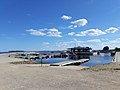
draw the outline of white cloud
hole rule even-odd
[[[70,29],[78,28],[77,27],[77,25],[71,25],[67,27]]]
[[[92,48],[93,48],[93,50],[97,49],[96,50],[102,49],[102,47],[107,46],[105,45],[109,46],[113,45],[112,46],[114,45],[115,46],[111,48],[114,48],[116,46],[115,43],[111,44],[113,43],[109,43],[109,41],[104,41],[103,43],[102,39],[95,39],[81,40],[74,39],[69,41],[64,42],[60,42],[56,44],[58,45],[56,46],[63,47],[66,49],[67,46],[67,48],[72,47],[79,46],[88,47],[88,46]],[[120,45],[120,43],[118,43],[117,46]]]
[[[106,33],[98,29],[88,29],[90,30],[83,31],[79,33],[75,34],[75,36],[98,36],[106,34]]]
[[[73,21],[70,23],[76,26],[77,25],[79,27],[84,26],[88,23],[87,19],[79,19],[75,21]]]
[[[41,31],[47,31],[49,29],[47,28],[44,28],[40,29],[37,30]]]
[[[30,32],[31,35],[39,36],[43,36],[46,35],[46,34],[40,31],[32,29],[30,29],[25,31]]]
[[[107,41],[110,39],[104,38],[100,40]]]
[[[73,39],[73,43],[74,42],[80,43],[84,41],[80,41],[76,39]]]
[[[83,36],[81,33],[76,33],[75,36]],[[84,35],[84,36],[86,36]]]
[[[99,39],[95,39],[85,40],[81,40],[73,39],[73,40],[66,42],[62,42],[62,44],[64,44],[68,47],[72,47],[79,46],[84,47],[88,47],[88,46],[96,49],[100,49],[100,48],[102,44],[101,40]]]
[[[90,30],[83,31],[79,33],[75,33],[75,32],[68,33],[68,35],[75,36],[97,36],[106,34],[106,33],[98,29],[88,29]]]
[[[60,47],[64,48],[63,47],[65,48],[69,46],[69,44],[64,42],[58,42],[60,43],[56,43],[56,47],[62,48]]]
[[[54,28],[50,29],[49,30],[47,33],[48,36],[52,36],[59,37],[63,37],[61,36],[62,32],[59,32],[58,29]]]
[[[75,35],[75,32],[72,32],[68,33],[68,35],[73,36]]]
[[[74,29],[78,27],[84,26],[88,23],[87,19],[77,19],[79,20],[71,21],[71,24],[73,25],[70,25],[66,28],[73,29]]]
[[[105,30],[107,33],[114,33],[118,31],[119,31],[119,29],[114,27],[111,27]]]
[[[120,47],[120,38],[118,38],[111,40],[109,39],[105,41],[102,41],[101,44],[102,47],[107,46],[108,46],[112,49],[114,49],[116,47]],[[103,39],[102,38],[102,40],[103,40]],[[93,46],[93,48],[94,48],[94,47]]]
[[[44,29],[35,30],[33,29],[25,30],[28,32],[32,35],[39,36],[46,36],[59,37],[63,37],[61,36],[62,32],[59,32],[59,30],[55,28],[51,28],[51,29],[44,28]]]
[[[116,39],[108,41],[111,43],[120,43],[120,38],[118,38]]]
[[[73,18],[70,16],[64,15],[60,18],[64,20],[69,20]]]
[[[66,42],[61,42],[64,44],[68,44],[66,45],[70,46],[70,44],[76,45],[74,44],[79,45],[81,45],[79,44],[84,42],[85,41],[80,41],[76,39],[73,39],[73,40]]]
[[[100,43],[102,41],[99,39],[93,39],[91,40],[87,40],[87,42],[92,43],[92,42],[95,43]]]

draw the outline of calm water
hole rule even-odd
[[[112,61],[112,57],[110,56],[90,56],[90,60],[87,62],[80,65],[83,66],[96,66],[97,65],[110,63]]]
[[[56,63],[66,61],[72,61],[66,58],[50,58],[48,59],[42,59],[42,62],[52,64],[52,63]],[[35,61],[40,62],[41,62],[41,59],[39,59]]]
[[[112,61],[112,57],[111,56],[107,54],[108,55],[101,54],[97,56],[90,56],[90,60],[87,62],[83,64],[80,65],[83,66],[93,66],[103,64],[110,63]],[[49,63],[49,64],[61,62],[66,61],[72,61],[66,58],[51,58],[49,59],[43,59],[42,61],[45,63]],[[41,62],[40,58],[38,61],[37,59],[37,62]]]

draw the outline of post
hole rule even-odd
[[[42,57],[41,59],[41,68],[42,66]]]

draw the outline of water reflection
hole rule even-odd
[[[83,64],[80,65],[85,66],[93,66],[97,65],[110,63],[112,60],[112,56],[111,58],[110,54],[104,53],[106,54],[103,53],[97,56],[90,56],[90,60],[87,62]]]
[[[44,59],[42,60],[44,63],[52,64],[55,63],[66,61],[72,61],[66,58],[50,58],[48,59]],[[41,62],[41,60],[39,59],[35,61],[40,62]]]

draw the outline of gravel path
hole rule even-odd
[[[97,71],[91,70],[69,69],[64,68],[44,66],[43,67],[37,66],[17,65],[5,63],[1,63],[0,66],[0,90],[120,90],[120,72],[119,70],[115,71],[107,70],[103,70]]]
[[[22,65],[4,64],[0,64],[0,90],[120,90],[120,71],[97,71],[99,72],[86,70],[84,71],[72,69],[68,69],[49,67],[39,67],[41,66],[35,67]]]

